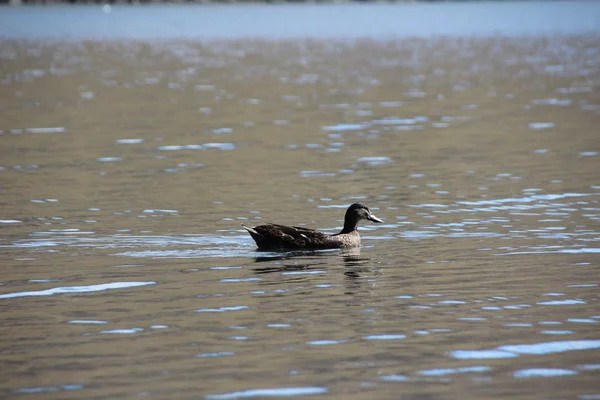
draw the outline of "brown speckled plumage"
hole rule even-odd
[[[382,222],[379,218],[375,217],[366,206],[360,203],[355,203],[348,208],[345,215],[344,227],[340,233],[334,235],[330,235],[314,230],[301,227],[280,225],[271,223],[251,228],[241,224],[250,234],[255,241],[259,249],[325,249],[355,247],[360,246],[360,236],[357,230],[358,224],[360,220],[365,219],[378,223]]]

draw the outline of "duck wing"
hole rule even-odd
[[[324,233],[310,229],[301,227],[281,225],[272,223],[267,224],[254,227],[255,228],[244,227],[251,235],[260,249],[295,248],[312,248],[327,247],[331,240],[330,236]]]
[[[302,237],[325,238],[330,236],[326,234],[316,230],[303,227],[295,226],[288,226],[271,223],[268,223],[268,225],[275,227],[285,233],[293,237],[297,238]]]

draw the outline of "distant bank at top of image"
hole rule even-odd
[[[315,39],[350,38],[365,38],[386,39],[411,36],[423,37],[442,36],[548,35],[597,33],[600,28],[600,1],[498,1],[494,2],[472,1],[442,2],[347,2],[336,4],[325,2],[321,4],[309,3],[289,3],[267,4],[243,2],[232,4],[215,3],[201,4],[194,2],[182,4],[154,3],[145,5],[98,3],[73,6],[66,2],[47,7],[5,7],[0,14],[0,36],[9,39],[64,40],[210,40],[251,38],[268,40],[310,38]]]
[[[236,4],[252,3],[257,4],[263,3],[272,4],[297,3],[298,4],[307,3],[311,4],[316,3],[384,3],[402,3],[425,2],[429,3],[438,2],[445,2],[448,0],[104,0],[106,1],[98,0],[1,0],[0,4],[21,5],[71,4],[108,4],[112,5],[119,4],[127,4],[131,5],[144,4],[159,4],[163,3],[172,4]],[[485,0],[453,0],[458,2],[473,1],[487,1]],[[515,1],[513,0],[496,0],[499,1]]]

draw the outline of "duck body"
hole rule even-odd
[[[281,225],[270,223],[251,228],[241,224],[249,233],[257,244],[258,248],[262,250],[283,249],[327,249],[356,247],[360,246],[361,240],[357,229],[359,220],[366,219],[378,223],[383,222],[379,218],[375,217],[366,206],[360,203],[354,203],[347,209],[344,222],[344,227],[340,233],[334,235],[330,235],[314,230],[302,227]]]

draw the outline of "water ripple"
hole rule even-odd
[[[17,393],[27,394],[44,393],[61,391],[65,391],[78,390],[83,389],[83,385],[79,384],[69,384],[67,385],[57,386],[37,387],[33,387],[16,389],[14,392]]]
[[[119,289],[149,285],[153,285],[157,282],[153,282],[117,282],[85,286],[59,287],[45,290],[24,292],[17,292],[0,295],[0,299],[34,296],[49,296],[57,294],[66,294],[94,292],[115,289]]]
[[[475,372],[473,373],[482,372],[487,372],[492,370],[492,368],[487,366],[467,366],[469,367],[449,368],[438,368],[418,371],[420,375],[429,376],[438,376],[457,373],[468,373]]]
[[[363,339],[368,340],[393,340],[402,339],[406,338],[406,335],[400,334],[386,334],[382,335],[372,335],[363,337]]]
[[[228,307],[222,307],[214,309],[198,309],[194,310],[195,312],[204,313],[219,313],[231,311],[237,311],[250,308],[247,306],[232,306]]]
[[[551,377],[571,375],[575,375],[578,373],[573,370],[553,368],[533,368],[531,369],[526,369],[515,371],[513,375],[516,378],[524,378],[547,377]]]
[[[245,398],[264,397],[296,396],[304,396],[328,393],[328,389],[321,387],[290,387],[288,388],[277,388],[255,389],[251,389],[242,391],[219,394],[206,395],[204,399],[211,400],[224,400]]]
[[[520,354],[541,355],[571,351],[580,350],[596,349],[600,348],[600,340],[574,340],[572,341],[563,341],[516,345],[504,345],[491,350],[457,350],[450,352],[451,356],[458,359],[484,359],[507,358],[516,357]]]

